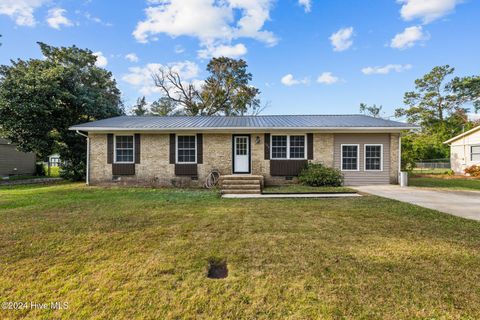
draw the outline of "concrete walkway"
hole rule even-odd
[[[357,197],[361,197],[361,195],[354,193],[329,193],[321,194],[317,193],[313,194],[281,194],[225,194],[221,196],[224,198],[233,198],[237,199],[258,198],[338,198]]]
[[[476,191],[460,191],[448,190],[430,189],[411,187],[402,188],[396,185],[377,185],[375,186],[361,186],[353,188],[361,192],[409,203],[461,217],[480,221],[480,192]]]

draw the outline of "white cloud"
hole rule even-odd
[[[61,26],[71,26],[73,25],[71,21],[64,15],[67,11],[64,9],[60,8],[56,7],[58,8],[53,8],[48,11],[47,22],[49,26],[55,29],[60,30]]]
[[[28,26],[32,27],[36,25],[36,21],[34,15],[34,11],[50,0],[1,0],[0,5],[0,15],[6,15],[13,19],[17,25],[22,26]]]
[[[461,0],[398,0],[396,1],[402,5],[400,12],[403,19],[409,21],[415,19],[422,19],[423,23],[427,24],[448,14],[454,11],[455,7],[463,1]]]
[[[295,79],[293,75],[291,74],[287,74],[281,78],[281,83],[286,86],[292,86],[302,84],[308,84],[309,82],[308,78],[305,78],[301,80]]]
[[[139,89],[139,92],[143,95],[148,95],[161,92],[161,90],[155,85],[151,75],[155,73],[165,66],[158,63],[150,63],[142,67],[134,67],[128,68],[129,72],[122,77],[122,80],[130,84]],[[174,62],[166,65],[179,74],[182,80],[193,80],[199,75],[199,66],[195,63],[189,60],[181,62]]]
[[[133,33],[137,41],[144,43],[154,39],[157,34],[165,34],[172,37],[187,36],[198,38],[203,49],[208,50],[208,47],[230,46],[233,40],[241,38],[249,38],[261,41],[270,46],[275,45],[278,40],[273,33],[264,29],[264,24],[269,18],[270,10],[273,0],[224,0],[220,1],[206,0],[149,0],[151,5],[145,9],[146,19],[138,23]]]
[[[334,49],[334,51],[338,51],[338,52],[346,50],[352,46],[353,42],[352,38],[354,30],[352,26],[348,28],[342,28],[330,36],[331,43]]]
[[[94,16],[88,12],[85,12],[84,15],[87,20],[92,22],[100,24],[104,26],[110,27],[114,25],[112,23],[103,21],[101,18]],[[78,11],[78,13],[81,13],[81,11]]]
[[[242,56],[247,53],[247,49],[244,44],[240,43],[232,46],[228,45],[210,46],[206,48],[198,51],[198,57],[205,59],[212,57],[217,57],[224,56],[233,58],[237,58]]]
[[[129,60],[131,62],[138,62],[139,60],[138,56],[134,53],[130,53],[126,55],[125,54],[125,59]]]
[[[416,42],[428,40],[430,36],[428,33],[424,33],[422,26],[411,26],[413,27],[408,27],[402,32],[398,34],[391,40],[390,47],[398,49],[404,49],[409,48],[414,46]]]
[[[94,52],[93,55],[94,55],[98,58],[97,59],[95,63],[96,66],[99,67],[103,68],[103,67],[107,66],[108,62],[107,58],[104,56],[102,52]]]
[[[333,84],[339,81],[339,78],[335,76],[330,72],[324,72],[317,78],[317,82],[320,83],[328,85]]]
[[[306,13],[307,11],[307,13],[311,11],[311,0],[298,0],[299,5],[303,6],[305,11]]]
[[[383,75],[388,74],[393,71],[396,72],[401,72],[412,69],[412,64],[399,65],[401,64],[389,64],[384,66],[366,67],[361,70],[363,74],[368,75],[377,74],[381,74]]]

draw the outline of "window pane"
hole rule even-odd
[[[184,163],[188,162],[191,163],[195,163],[196,161],[196,141],[195,136],[178,136],[177,141],[178,142],[177,149],[178,159],[176,160],[180,163]]]
[[[298,158],[302,159],[305,158],[305,137],[303,136],[290,136],[290,158],[294,158],[298,159]]]
[[[480,161],[480,146],[471,146],[471,161]]]
[[[365,170],[381,170],[381,146],[367,146],[369,145],[365,146]]]
[[[134,152],[133,136],[116,136],[115,139],[115,149],[116,157],[115,161],[118,162],[133,162]]]
[[[272,158],[277,159],[282,159],[287,158],[287,136],[272,136]]]
[[[357,170],[358,168],[357,164],[358,160],[358,146],[342,146],[342,169],[345,170]]]

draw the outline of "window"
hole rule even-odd
[[[115,162],[118,163],[133,163],[134,161],[134,137],[132,136],[115,136]]]
[[[286,159],[287,157],[287,136],[272,136],[272,144],[271,142],[272,150],[272,159]]]
[[[341,152],[342,170],[347,171],[358,171],[358,162],[359,158],[358,153],[359,149],[359,145],[341,145]]]
[[[476,145],[478,146],[471,146],[471,161],[480,161],[480,145]]]
[[[196,163],[196,136],[177,136],[177,163]]]
[[[383,157],[382,153],[383,145],[365,145],[365,171],[382,171],[383,169]]]
[[[305,136],[290,136],[290,158],[293,159],[304,159],[305,157]]]
[[[271,159],[305,159],[305,135],[294,135],[290,136],[286,135],[281,136],[279,135],[271,135]]]

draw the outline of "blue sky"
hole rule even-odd
[[[90,0],[79,1],[35,0],[0,0],[1,64],[8,64],[11,59],[40,58],[37,40],[56,46],[74,45],[92,50],[100,56],[98,63],[113,72],[123,95],[126,106],[131,106],[139,96],[146,95],[150,102],[160,96],[150,81],[150,72],[162,64],[174,67],[189,81],[198,81],[205,76],[205,67],[211,56],[224,55],[245,59],[253,76],[253,84],[261,89],[261,101],[270,103],[264,114],[312,114],[357,113],[360,102],[383,105],[387,116],[391,115],[396,107],[402,106],[404,92],[413,89],[414,81],[436,65],[451,64],[459,76],[479,74],[480,30],[480,1],[470,0],[343,0],[184,0],[112,1]]]

